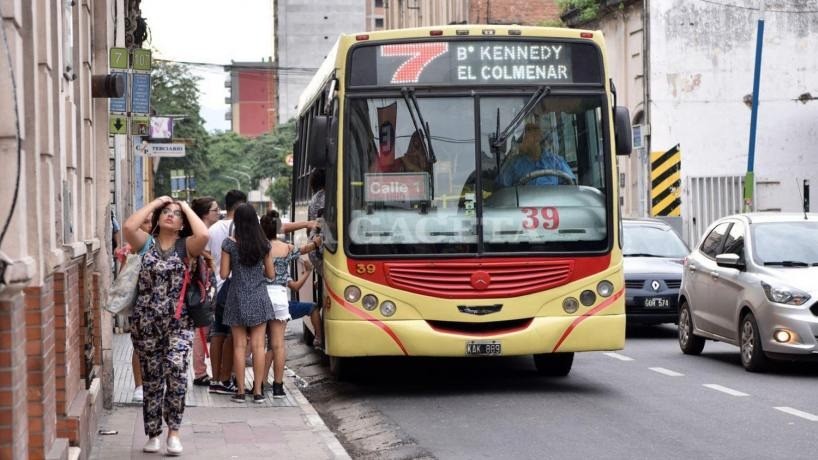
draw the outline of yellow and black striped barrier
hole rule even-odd
[[[650,156],[651,168],[651,216],[680,216],[681,206],[681,152],[678,144],[666,152],[651,152]]]

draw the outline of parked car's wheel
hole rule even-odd
[[[563,377],[569,374],[573,364],[574,352],[569,353],[536,354],[533,356],[535,367],[540,375],[554,377]]]
[[[742,317],[740,324],[740,341],[741,361],[743,366],[747,371],[754,372],[760,372],[766,370],[770,362],[763,350],[758,325],[752,313],[748,313]]]
[[[701,337],[697,336],[693,333],[693,326],[692,317],[689,306],[685,299],[680,306],[679,312],[678,333],[679,344],[681,349],[684,354],[693,355],[697,355],[701,353],[705,344],[705,339]]]

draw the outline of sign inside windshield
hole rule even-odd
[[[353,51],[350,75],[350,86],[433,85],[446,84],[455,85],[601,83],[601,59],[599,53],[592,44],[545,41],[452,41],[397,43],[361,46]]]
[[[365,174],[365,201],[370,203],[383,202],[428,201],[430,197],[428,185],[429,181],[429,174],[425,173],[369,173]]]

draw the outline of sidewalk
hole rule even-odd
[[[273,399],[270,395],[263,405],[250,402],[241,405],[229,401],[229,396],[208,393],[206,387],[189,386],[187,402],[181,430],[181,438],[184,448],[183,457],[201,459],[257,459],[266,458],[319,459],[350,459],[340,443],[298,389],[293,376],[285,376],[286,399]],[[106,413],[99,422],[99,430],[114,430],[117,434],[99,435],[90,459],[157,459],[163,456],[166,435],[162,435],[162,449],[159,454],[147,454],[140,451],[147,439],[144,435],[141,404],[133,404],[130,400],[134,386],[130,366],[131,344],[128,334],[114,334],[114,410]],[[190,374],[188,381],[192,382],[193,378]]]

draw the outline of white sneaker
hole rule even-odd
[[[140,386],[136,387],[133,393],[133,398],[131,399],[135,402],[143,402],[144,395],[143,392],[143,388],[140,384]]]
[[[183,451],[183,447],[180,440],[178,436],[169,436],[167,439],[166,455],[171,456],[177,456],[181,455]]]
[[[157,437],[153,437],[149,439],[143,447],[143,452],[150,453],[157,453],[160,449],[160,440],[158,436]]]

